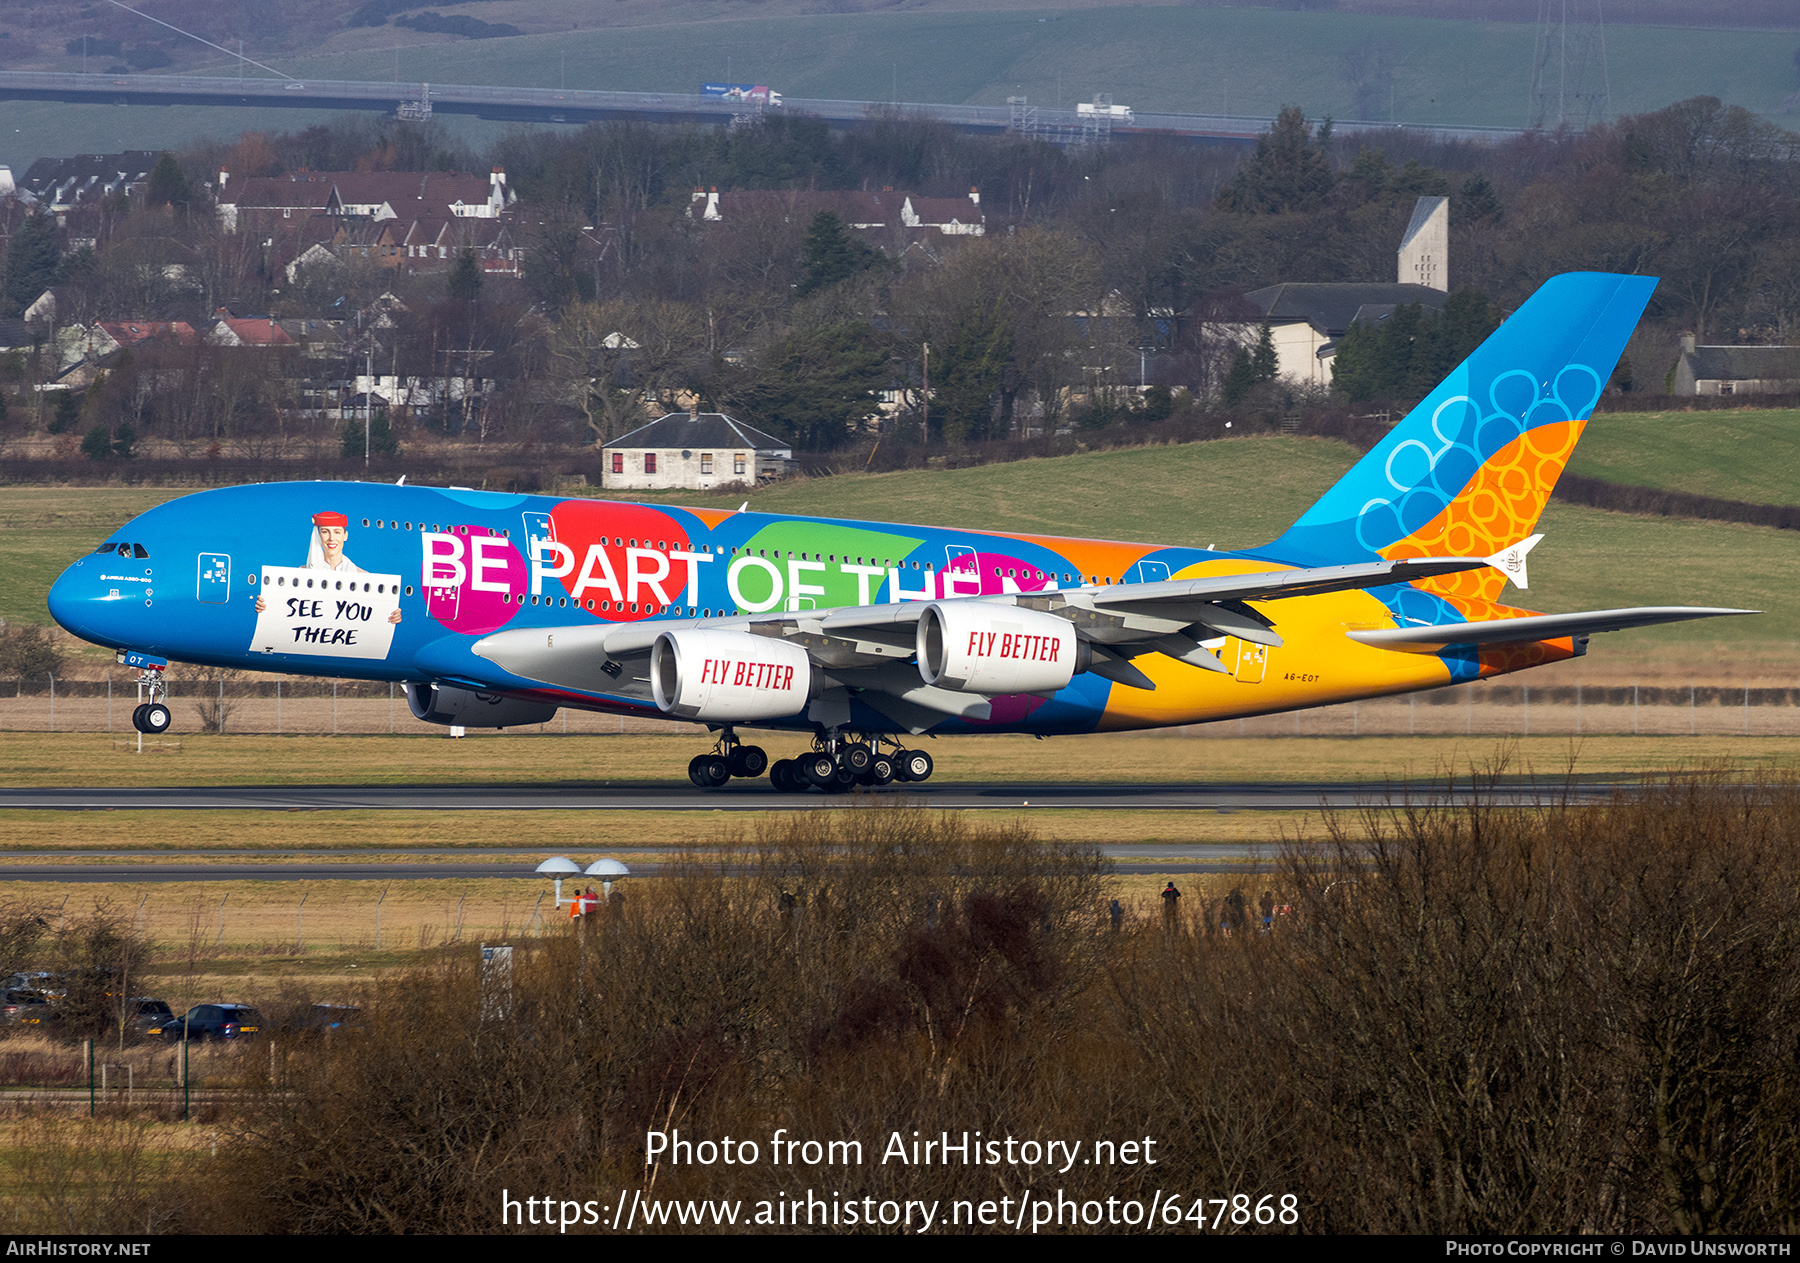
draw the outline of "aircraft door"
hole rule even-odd
[[[228,554],[202,552],[198,555],[197,600],[204,603],[225,603],[229,601],[231,560]]]
[[[1260,684],[1265,679],[1268,662],[1269,647],[1232,637],[1236,646],[1234,675],[1240,684]]]
[[[1168,581],[1170,576],[1167,564],[1162,562],[1150,561],[1140,561],[1135,568],[1137,572],[1137,581],[1146,583]]]

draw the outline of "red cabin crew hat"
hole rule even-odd
[[[348,524],[348,517],[341,512],[326,511],[313,514],[311,521],[317,527],[333,526],[347,528]]]

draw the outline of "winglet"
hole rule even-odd
[[[1528,589],[1528,582],[1526,558],[1528,554],[1544,536],[1538,532],[1486,559],[1490,565],[1500,570],[1520,590]]]

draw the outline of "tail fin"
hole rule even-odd
[[[1654,278],[1594,273],[1555,276],[1545,284],[1277,540],[1258,552],[1298,564],[1313,565],[1420,556],[1490,556],[1525,538],[1532,530],[1656,284]],[[1492,601],[1506,580],[1491,568],[1420,586]]]

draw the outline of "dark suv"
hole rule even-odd
[[[227,1041],[256,1037],[261,1033],[262,1019],[256,1010],[246,1005],[227,1003],[197,1005],[190,1009],[183,1019],[165,1022],[163,1026],[163,1036],[171,1042],[180,1042],[185,1037],[192,1041],[220,1040]]]

